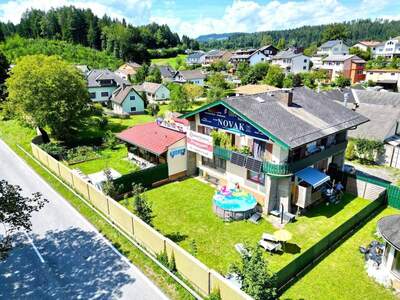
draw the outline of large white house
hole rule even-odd
[[[305,72],[309,71],[310,67],[310,58],[302,53],[297,53],[292,49],[287,50],[280,52],[272,58],[272,64],[280,66],[286,73],[292,73],[297,74],[295,73]]]
[[[392,38],[387,41],[380,44],[376,46],[376,50],[372,53],[374,58],[381,56],[381,57],[388,58],[399,57],[400,55],[400,36],[394,38]]]
[[[89,72],[87,76],[88,88],[90,95],[91,100],[95,102],[102,102],[104,103],[109,101],[112,94],[118,87],[124,84],[129,84],[129,82],[120,77],[116,74],[108,69],[94,69]]]
[[[270,61],[274,55],[276,55],[278,49],[271,45],[267,45],[258,49],[238,50],[232,55],[229,61],[231,63],[235,66],[239,63],[242,62],[246,62],[250,65],[254,65],[258,63],[263,62]]]
[[[321,56],[340,55],[345,55],[349,53],[349,47],[341,40],[331,40],[324,43],[319,47],[317,51],[317,55]]]

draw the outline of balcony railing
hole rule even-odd
[[[345,151],[347,145],[347,141],[332,145],[328,148],[312,154],[307,157],[297,161],[290,163],[286,163],[278,164],[267,161],[263,161],[262,171],[268,175],[277,176],[288,176],[298,171],[319,161],[327,158],[337,153]],[[214,155],[225,160],[230,160],[231,158],[232,151],[227,149],[216,146],[214,146]]]

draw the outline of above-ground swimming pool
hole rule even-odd
[[[234,189],[226,189],[222,188],[221,190],[217,191],[213,198],[213,209],[216,214],[220,217],[226,219],[239,220],[244,219],[249,217],[256,212],[256,208],[257,202],[255,198],[252,194],[238,190]]]

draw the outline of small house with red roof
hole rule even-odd
[[[159,164],[168,164],[168,175],[171,180],[186,176],[187,164],[186,135],[186,129],[189,121],[176,118],[172,116],[164,119],[159,119],[155,122],[146,123],[132,127],[121,132],[116,136],[121,140],[126,143],[128,150],[128,157],[143,169],[152,167]]]

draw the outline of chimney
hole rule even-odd
[[[291,89],[282,89],[275,94],[276,96],[279,100],[281,102],[286,106],[291,106],[293,102],[293,90]]]

